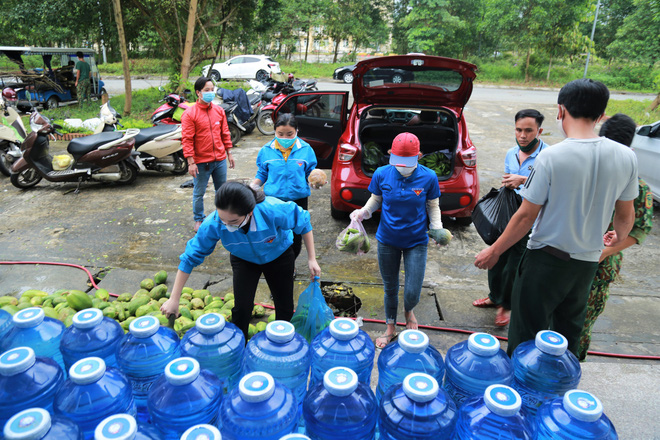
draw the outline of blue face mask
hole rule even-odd
[[[212,92],[202,92],[202,100],[207,103],[211,103],[213,100],[215,96],[215,93],[211,91]]]
[[[288,138],[284,138],[276,137],[276,139],[279,144],[282,148],[287,149],[291,147],[295,142],[297,138],[295,137],[290,139]]]

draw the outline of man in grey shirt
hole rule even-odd
[[[512,218],[502,236],[489,248],[483,250],[476,256],[475,266],[484,270],[493,267],[501,254],[523,237],[530,227],[534,226],[524,255],[519,266],[512,292],[512,312],[509,330],[508,354],[510,355],[520,343],[534,338],[538,331],[550,328],[564,335],[568,340],[568,349],[577,355],[578,340],[585,316],[587,299],[603,245],[612,246],[626,238],[634,223],[633,202],[638,193],[636,156],[629,148],[595,134],[595,125],[603,115],[609,98],[609,91],[604,84],[588,79],[570,81],[559,91],[557,124],[560,131],[567,139],[542,151],[538,156],[521,194],[524,200],[520,208]],[[614,230],[604,235],[613,216]]]

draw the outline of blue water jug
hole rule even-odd
[[[164,368],[164,374],[155,381],[149,392],[147,402],[149,414],[152,422],[159,430],[164,438],[168,440],[178,440],[183,433],[191,426],[199,424],[218,424],[218,415],[223,393],[220,381],[213,373],[208,370],[200,368],[200,364],[193,358],[183,357],[172,361]]]
[[[99,357],[103,359],[107,367],[117,367],[116,356],[116,349],[124,336],[124,332],[119,323],[113,319],[104,316],[102,311],[98,309],[85,309],[73,315],[73,324],[64,331],[60,344],[60,348],[67,371],[77,361],[87,357]]]
[[[512,358],[514,373],[514,379],[513,386],[522,397],[523,405],[531,416],[534,417],[538,408],[546,401],[563,396],[565,392],[577,388],[581,377],[581,369],[578,358],[566,349],[568,344],[565,337],[554,331],[545,330],[537,333],[535,340],[526,341],[518,346],[514,351]]]
[[[377,401],[380,402],[386,391],[396,384],[402,383],[404,378],[415,372],[427,373],[441,383],[445,372],[445,366],[441,355],[434,347],[430,345],[428,336],[423,332],[416,330],[405,330],[399,334],[397,342],[386,346],[379,356],[377,363],[379,373],[376,394]]]
[[[14,327],[0,343],[3,352],[12,348],[27,346],[33,349],[37,357],[48,357],[54,360],[66,371],[61,352],[59,347],[62,335],[65,330],[65,326],[60,321],[45,316],[44,312],[41,308],[35,307],[31,307],[18,311],[13,317],[13,323]]]
[[[277,440],[285,435],[296,432],[299,415],[299,406],[293,393],[285,386],[277,382],[270,374],[263,372],[252,372],[244,376],[239,383],[223,400],[220,411],[222,440]]]
[[[248,342],[243,360],[243,374],[258,371],[267,372],[283,385],[289,388],[295,395],[298,403],[302,404],[306,391],[312,356],[309,344],[304,337],[297,333],[294,326],[290,323],[285,321],[273,321],[267,325],[266,330],[258,333]]]
[[[8,333],[13,329],[13,325],[12,321],[13,319],[11,314],[4,310],[0,309],[0,341],[4,341]]]
[[[190,428],[181,436],[181,440],[221,440],[222,438],[219,430],[214,426],[206,424],[200,424]]]
[[[457,409],[455,403],[444,390],[440,389],[439,384],[435,377],[424,373],[412,373],[405,377],[401,385],[397,385],[389,389],[384,395],[379,408],[378,422],[381,440],[427,440],[449,438],[454,429],[457,417]]]
[[[475,396],[468,398],[460,408],[452,440],[487,440],[516,439],[527,440],[531,439],[531,430],[521,410],[522,401],[520,395],[510,386],[496,384],[488,387],[482,396]]]
[[[148,421],[147,403],[147,394],[154,381],[163,374],[166,365],[174,359],[180,357],[180,341],[174,330],[161,326],[157,318],[153,316],[142,316],[132,321],[129,326],[129,333],[125,335],[123,339],[117,348],[117,362],[121,370],[130,380],[137,409],[138,421],[143,423]]]
[[[358,381],[357,374],[349,368],[343,367],[336,367],[327,371],[324,376],[323,382],[317,383],[311,387],[303,403],[303,416],[305,421],[306,433],[312,440],[332,440],[349,438],[353,440],[373,440],[375,433],[378,406],[374,395],[369,386]]]
[[[233,323],[226,323],[224,316],[217,313],[209,313],[198,318],[195,323],[195,328],[187,332],[181,341],[181,355],[194,358],[199,362],[201,368],[209,370],[220,379],[224,394],[226,393],[238,383],[241,373],[241,364],[245,347],[245,339],[243,333]]]
[[[160,440],[160,435],[154,427],[147,425],[137,423],[135,418],[129,414],[116,414],[108,417],[101,422],[96,428],[94,434],[94,440]]]
[[[82,440],[82,433],[76,423],[63,417],[51,416],[49,412],[42,408],[31,408],[15,414],[5,425],[3,432],[5,440]]]
[[[448,350],[445,359],[446,372],[443,387],[454,400],[458,407],[469,397],[477,395],[482,396],[486,388],[493,384],[511,385],[513,380],[513,368],[510,359],[500,347],[498,339],[491,335],[484,333],[473,333],[468,339],[453,346]]]
[[[78,424],[86,440],[93,439],[95,429],[100,422],[110,415],[121,413],[135,414],[135,405],[132,394],[129,380],[120,370],[106,366],[102,358],[90,357],[74,363],[69,371],[69,377],[55,395],[54,406],[55,414],[69,418]]]
[[[36,357],[33,349],[29,347],[19,347],[7,351],[0,355],[0,426],[4,426],[8,419],[22,410],[38,407],[52,412],[54,397],[64,381],[64,375],[59,365],[53,359],[42,357]]]
[[[590,393],[580,390],[570,390],[564,394],[563,398],[558,398],[545,402],[539,409],[537,413],[536,426],[534,440],[574,440],[578,439],[591,440],[617,440],[618,436],[612,423],[603,413],[603,406],[599,399]]]
[[[370,379],[375,357],[375,346],[366,332],[362,331],[354,320],[343,318],[332,320],[329,326],[316,336],[312,342],[312,363],[310,385],[323,381],[324,373],[333,367],[342,366],[352,369],[358,376],[359,381],[370,386]]]
[[[295,434],[289,434],[282,437],[278,440],[311,440],[310,438],[303,434],[297,433],[293,433]]]

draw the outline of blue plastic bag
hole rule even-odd
[[[325,329],[334,318],[333,312],[327,304],[320,288],[319,277],[315,277],[306,290],[300,294],[296,310],[290,322],[293,324],[297,332],[304,337],[310,343],[318,333]]]

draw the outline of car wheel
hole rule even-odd
[[[34,186],[42,180],[42,176],[33,168],[29,168],[19,173],[13,174],[10,176],[10,180],[13,185],[18,188],[22,189],[26,189]]]
[[[210,76],[211,79],[217,82],[221,80],[221,76],[219,72],[216,70],[212,70]]]
[[[274,122],[272,119],[272,110],[266,110],[261,112],[257,117],[257,127],[262,134],[267,135],[273,135],[275,131],[274,126]]]
[[[465,227],[470,225],[472,223],[472,219],[471,216],[467,216],[469,217],[458,217],[454,218],[454,222],[457,226],[461,226]]]
[[[46,110],[47,109],[52,109],[57,108],[59,103],[59,99],[56,96],[52,95],[54,96],[49,97],[44,106]]]
[[[229,122],[228,125],[231,137],[231,141],[233,146],[234,146],[238,143],[241,138],[241,130],[233,123]]]
[[[332,202],[330,202],[331,204],[330,208],[331,216],[333,219],[338,220],[345,220],[348,218],[349,214],[348,212],[342,211],[335,208],[332,204]]]
[[[403,82],[403,78],[401,74],[394,74],[392,77],[391,82],[397,84],[399,84]]]
[[[265,70],[262,69],[258,71],[257,72],[255,76],[256,80],[262,82],[262,81],[266,81],[269,79],[269,75],[268,74]]]
[[[343,74],[342,78],[343,82],[347,84],[351,84],[353,81],[354,80],[354,76],[352,72],[347,72]]]

